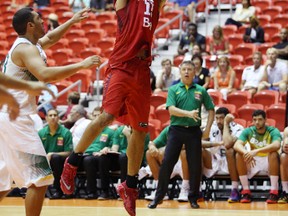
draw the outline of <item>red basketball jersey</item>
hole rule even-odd
[[[151,61],[151,50],[153,35],[155,30],[158,23],[159,15],[159,6],[160,0],[129,0],[126,6],[116,12],[118,21],[117,32],[116,37],[116,41],[113,52],[110,57],[109,63],[112,68],[122,67],[120,65],[124,62],[134,58],[140,50],[144,49],[148,51],[150,57],[149,61]]]

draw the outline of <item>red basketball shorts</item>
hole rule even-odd
[[[104,111],[116,117],[118,121],[131,126],[133,128],[139,131],[148,131],[148,120],[150,108],[150,98],[151,94],[150,81],[150,70],[148,62],[135,58],[125,63],[119,67],[115,68],[107,67],[105,79],[104,84],[103,103],[103,107]]]

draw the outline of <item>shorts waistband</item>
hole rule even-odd
[[[199,126],[188,126],[176,125],[171,126],[174,127],[182,128],[191,129],[197,129],[201,127]]]

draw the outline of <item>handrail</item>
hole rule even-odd
[[[101,64],[97,69],[96,67],[96,81],[97,79],[96,88],[96,92],[97,102],[97,106],[100,107],[100,87],[99,83],[100,77],[100,70],[108,64],[108,60],[107,60]]]
[[[81,92],[82,80],[79,80],[77,81],[66,88],[64,89],[56,95],[56,99],[58,98],[67,92],[71,89],[75,87],[76,86],[78,86],[78,90],[79,94]],[[40,104],[37,108],[38,111],[42,108],[47,104],[54,100],[52,97],[50,100],[46,101],[45,102]]]

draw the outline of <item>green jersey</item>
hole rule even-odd
[[[72,135],[70,131],[63,126],[59,124],[57,130],[55,134],[53,135],[50,134],[50,129],[48,125],[46,126],[38,132],[40,138],[43,144],[46,153],[55,152],[69,152],[73,150]]]
[[[103,129],[103,130],[100,134],[92,143],[85,152],[85,154],[92,154],[94,152],[98,152],[104,148],[105,147],[109,147],[109,149],[112,145],[112,143],[114,132],[114,130],[113,130],[108,127],[107,127]]]
[[[274,127],[270,126],[266,126],[266,129],[264,134],[259,134],[257,131],[255,126],[251,126],[251,127],[244,129],[239,138],[239,140],[243,141],[245,146],[246,143],[250,144],[251,150],[256,149],[262,148],[272,143],[273,142],[279,140],[277,141],[281,142],[282,138],[280,133],[278,129]],[[258,153],[257,156],[261,156],[263,157],[268,155],[268,153]]]
[[[197,84],[192,84],[190,87],[186,86],[181,82],[177,84],[170,87],[168,91],[168,95],[166,105],[166,107],[173,106],[174,106],[180,109],[190,111],[194,110],[199,109],[199,116],[201,116],[201,107],[203,103],[204,105],[207,110],[211,110],[214,109],[214,105],[212,100],[205,88]],[[195,122],[193,118],[173,116],[173,115],[170,117],[171,123],[170,125],[179,126],[201,126],[201,120],[196,121]]]
[[[168,137],[169,126],[168,126],[164,128],[161,132],[158,137],[153,140],[155,141],[153,141],[158,149],[162,147],[166,146]]]

